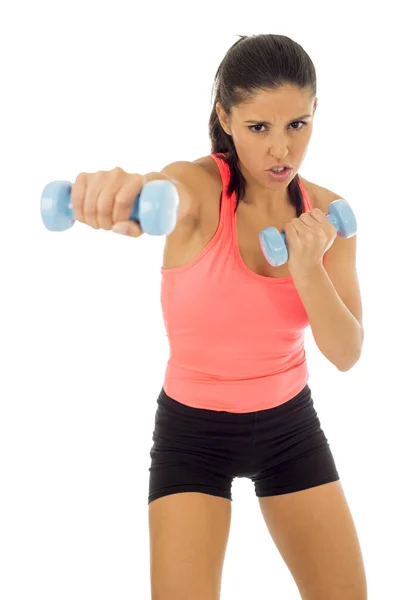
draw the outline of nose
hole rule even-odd
[[[277,134],[269,136],[267,142],[269,150],[269,155],[274,157],[279,161],[283,160],[287,155],[289,151],[286,136],[281,134]]]

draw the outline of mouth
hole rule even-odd
[[[271,169],[267,170],[268,175],[271,180],[276,182],[280,181],[284,181],[291,177],[293,169],[290,167],[284,167],[283,170],[279,171],[275,171]]]
[[[289,165],[277,165],[273,167],[267,170],[269,171],[278,172],[283,172],[281,171],[291,169],[293,168]]]

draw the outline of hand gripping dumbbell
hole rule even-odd
[[[167,235],[172,232],[176,225],[179,200],[177,189],[170,181],[161,179],[151,181],[144,185],[140,193],[135,200],[129,219],[137,222],[145,233],[156,236]],[[65,181],[53,181],[46,185],[41,195],[41,214],[44,225],[49,231],[64,231],[72,227],[75,222],[71,201],[71,195],[72,183]]]
[[[288,258],[288,252],[286,244],[286,237],[284,233],[280,233],[275,227],[269,227],[262,230],[259,235],[260,243],[262,251],[267,261],[273,266],[278,267],[287,262]],[[330,203],[327,218],[334,226],[337,230],[338,235],[343,238],[348,238],[354,236],[357,230],[357,225],[355,216],[348,202],[343,199],[338,199]]]

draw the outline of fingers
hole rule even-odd
[[[316,222],[316,220],[314,216],[309,212],[304,212],[306,213],[302,213],[298,219],[298,222],[310,226],[314,225]]]
[[[320,235],[331,235],[335,236],[337,232],[334,226],[329,220],[322,210],[318,208],[314,208],[313,210],[302,214],[299,218],[300,225],[301,224],[311,228]]]
[[[100,227],[98,217],[97,199],[104,187],[105,191],[108,195],[109,190],[105,183],[105,177],[106,173],[104,171],[100,171],[89,176],[82,208],[84,222],[93,228],[98,230]]]
[[[143,175],[134,173],[129,175],[122,186],[118,190],[115,196],[115,201],[113,205],[112,218],[113,223],[116,223],[120,221],[127,221],[132,211],[133,205],[141,191],[145,183],[145,179]]]
[[[132,220],[128,221],[122,221],[115,224],[112,228],[113,232],[136,238],[143,234],[142,230],[138,223]]]
[[[294,237],[298,237],[299,233],[298,229],[299,228],[295,227],[294,219],[293,221],[287,223],[284,228],[285,236],[286,234],[286,239],[291,239]]]
[[[122,169],[116,168],[111,171],[105,173],[105,177],[98,179],[98,188],[96,192],[97,197],[95,202],[96,208],[96,220],[99,228],[106,230],[110,230],[114,224],[112,216],[115,197],[128,174]]]
[[[136,237],[144,232],[137,223],[129,220],[133,206],[145,183],[145,176],[138,174],[131,174],[118,167],[110,171],[101,171],[94,173],[80,173],[72,187],[71,194],[71,201],[73,213],[76,220],[89,225],[95,229],[111,230],[116,223],[121,222],[127,225],[131,236]]]
[[[71,194],[71,201],[74,218],[79,221],[84,222],[83,213],[83,205],[85,197],[86,192],[87,182],[89,174],[82,172],[77,177],[74,184],[72,185]]]
[[[95,229],[100,229],[97,218],[97,196],[101,189],[101,185],[105,175],[104,170],[96,173],[80,173],[77,177],[75,182],[72,187],[71,194],[71,200],[74,217],[76,220],[89,225]]]

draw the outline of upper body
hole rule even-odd
[[[170,178],[177,185],[180,196],[185,196],[190,207],[185,218],[180,221],[178,227],[166,238],[163,259],[163,268],[168,269],[182,266],[188,263],[200,253],[210,241],[215,233],[218,225],[222,192],[222,181],[218,167],[211,155],[196,159],[191,163],[181,161],[167,166],[161,172]],[[282,233],[285,224],[296,217],[296,209],[289,201],[269,212],[251,204],[247,204],[244,199],[238,206],[236,213],[237,233],[241,257],[248,268],[262,276],[282,278],[290,275],[287,263],[279,267],[273,267],[265,260],[259,242],[259,232],[268,226],[274,226]],[[327,213],[329,201],[340,197],[319,186],[301,178],[313,208],[318,207]]]
[[[106,229],[121,230],[135,238],[143,232],[137,219],[131,217],[132,204],[145,183],[154,179],[168,179],[176,186],[179,197],[177,224],[166,238],[162,270],[162,305],[170,346],[170,355],[165,381],[165,391],[179,401],[197,407],[243,412],[267,408],[284,402],[304,388],[308,376],[304,346],[304,329],[310,324],[316,344],[325,357],[341,371],[347,371],[359,360],[363,342],[362,306],[356,268],[356,226],[342,238],[327,215],[332,202],[342,197],[320,185],[301,178],[298,172],[308,150],[317,105],[315,68],[310,58],[301,46],[285,36],[260,35],[243,38],[233,45],[218,68],[215,78],[215,97],[208,124],[212,154],[192,161],[175,162],[147,175],[129,174],[120,169],[79,176],[70,194],[75,219]],[[258,234],[269,226],[284,232],[289,261],[278,267],[271,266]],[[289,167],[283,176],[271,175],[274,167]]]
[[[250,412],[276,406],[295,396],[306,385],[308,374],[303,333],[310,322],[287,266],[273,267],[265,260],[259,242],[259,231],[272,225],[282,232],[287,223],[296,217],[296,208],[289,203],[276,205],[275,210],[266,211],[263,203],[258,207],[249,202],[240,202],[235,212],[235,195],[228,197],[226,191],[229,178],[229,167],[214,154],[197,159],[193,163],[181,162],[166,166],[162,173],[176,184],[186,212],[173,232],[166,239],[162,269],[162,307],[171,350],[164,384],[165,392],[179,401],[194,407],[235,412]],[[300,177],[305,210],[309,211],[317,207],[328,213],[328,203],[340,196]],[[356,298],[352,297],[352,304],[356,310]]]
[[[165,392],[181,402],[203,408],[241,412],[264,409],[283,403],[301,391],[308,379],[303,330],[310,324],[316,344],[325,357],[341,371],[349,370],[359,359],[363,341],[362,308],[356,269],[356,236],[341,238],[327,217],[330,203],[342,196],[299,176],[299,169],[306,155],[312,132],[317,100],[313,65],[300,47],[278,36],[257,36],[236,43],[217,72],[215,100],[209,122],[212,154],[195,160],[172,163],[157,174],[149,174],[149,178],[167,177],[177,186],[180,202],[177,227],[166,239],[162,271],[162,306],[171,350],[165,381]],[[278,267],[270,265],[262,251],[258,234],[269,226],[285,232],[288,262]],[[268,172],[274,166],[290,166],[286,179],[278,180]]]
[[[169,164],[159,173],[154,172],[147,174],[147,180],[158,178],[161,174],[169,179],[175,184],[184,207],[184,215],[173,232],[165,240],[162,268],[167,269],[183,266],[188,263],[204,249],[215,234],[218,225],[222,193],[222,182],[219,170],[212,156],[208,155],[197,159],[193,162],[181,161]],[[261,250],[258,237],[259,232],[266,227],[274,226],[282,233],[286,224],[296,217],[295,207],[288,201],[269,212],[240,201],[236,212],[237,238],[242,260],[249,269],[260,275],[275,278],[285,278],[290,275],[287,263],[279,267],[273,267],[265,259]],[[323,258],[323,264],[339,296],[358,321],[362,324],[362,304],[356,266],[356,235],[345,241],[338,236]],[[301,181],[305,189],[312,208],[318,208],[327,215],[330,203],[343,197],[335,192],[300,176]]]

